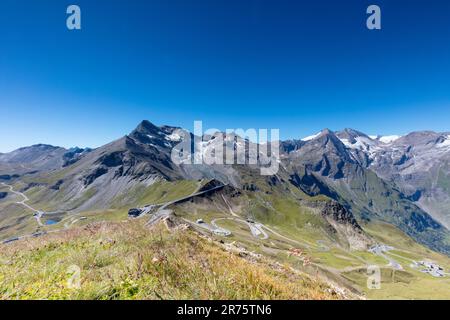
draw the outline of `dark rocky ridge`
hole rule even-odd
[[[356,220],[353,214],[343,206],[339,203],[335,201],[327,202],[321,212],[323,216],[331,218],[338,223],[351,225],[355,229],[362,232],[362,228],[361,227]]]

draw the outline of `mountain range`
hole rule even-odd
[[[413,265],[430,258],[445,265],[450,255],[450,134],[427,131],[415,132],[402,136],[370,136],[353,129],[334,131],[327,129],[306,138],[279,142],[279,170],[275,175],[263,176],[259,170],[262,164],[250,164],[241,159],[241,164],[194,164],[190,161],[173,162],[172,154],[183,140],[178,127],[156,125],[144,120],[128,135],[95,149],[64,148],[47,145],[35,145],[0,155],[0,240],[6,243],[26,237],[31,237],[95,221],[121,221],[128,217],[149,218],[148,224],[161,219],[170,219],[171,224],[188,223],[200,233],[212,233],[222,239],[231,238],[247,249],[283,261],[297,252],[293,247],[299,247],[311,257],[300,256],[305,272],[319,272],[330,281],[361,291],[363,266],[386,259],[389,270],[394,269],[406,279],[422,279],[422,274]],[[202,145],[202,154],[213,154],[223,147],[227,153],[243,147],[246,152],[261,159],[261,146],[243,137],[218,132],[193,141]],[[314,269],[304,261],[311,261]]]
[[[172,148],[182,139],[173,133],[180,128],[167,126],[159,127],[147,121],[142,121],[129,135],[96,149],[67,149],[46,145],[36,145],[0,155],[0,179],[7,181],[20,181],[22,189],[34,193],[51,210],[57,211],[78,212],[137,205],[136,190],[148,187],[158,181],[191,181],[205,179],[213,179],[232,186],[237,189],[257,190],[260,183],[287,189],[295,188],[310,196],[323,195],[338,202],[350,211],[361,221],[381,220],[394,225],[419,242],[433,249],[450,255],[448,240],[450,221],[450,134],[427,131],[411,133],[407,135],[386,137],[372,136],[350,129],[336,132],[326,129],[312,136],[303,139],[280,142],[281,166],[277,174],[270,177],[258,177],[251,165],[208,165],[174,164],[171,159]],[[251,143],[240,137],[236,137],[235,143]],[[210,137],[205,149],[214,142]]]

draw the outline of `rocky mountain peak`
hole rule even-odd
[[[317,138],[312,140],[311,141],[314,146],[314,148],[318,148],[326,150],[335,154],[339,154],[346,157],[348,156],[346,151],[345,146],[342,142],[334,132],[328,129],[323,129]]]
[[[353,129],[347,128],[342,131],[336,132],[336,136],[340,139],[347,139],[350,143],[354,143],[356,142],[356,138],[361,137],[368,138],[366,139],[371,139],[369,136],[364,133],[361,132]]]
[[[160,132],[160,128],[149,121],[147,120],[143,120],[136,128],[132,133],[132,134],[136,133],[143,134],[149,134],[156,133]]]
[[[416,131],[418,132],[413,132],[406,135],[395,141],[395,144],[400,145],[424,145],[435,144],[441,142],[447,138],[447,136],[440,133],[437,133],[433,131]]]

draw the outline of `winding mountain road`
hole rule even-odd
[[[34,215],[39,226],[43,226],[42,221],[41,223],[41,218],[44,213],[45,212],[36,209],[25,203],[29,201],[29,199],[24,193],[20,192],[14,190],[13,186],[7,184],[2,182],[1,184],[4,186],[9,188],[10,192],[23,198],[23,200],[15,203],[24,207],[32,211],[33,211]]]
[[[388,266],[389,266],[397,270],[403,270],[403,267],[395,260],[391,257],[385,254],[390,252],[389,251],[393,250],[394,248],[384,245],[380,244],[376,244],[376,245],[369,249],[369,252],[382,257],[388,261]]]
[[[216,224],[218,223],[216,222],[226,220],[231,220],[239,222],[246,224],[249,228],[251,232],[254,237],[263,240],[265,240],[269,238],[268,234],[263,230],[263,225],[262,225],[258,223],[251,223],[240,218],[218,218],[211,221],[211,225],[218,229],[224,229]]]

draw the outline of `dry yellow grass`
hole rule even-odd
[[[191,230],[174,229],[169,231],[162,225],[150,230],[137,221],[123,223],[98,223],[37,238],[0,246],[0,299],[7,299],[337,299],[341,297],[323,282],[292,271],[271,261],[262,258],[257,261],[249,261],[234,253],[229,252],[215,242],[201,237]],[[76,289],[76,269],[80,270],[80,287]],[[69,284],[68,279],[75,279]]]

